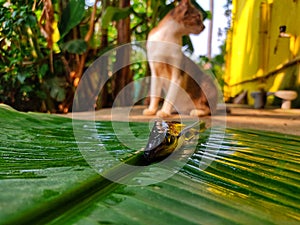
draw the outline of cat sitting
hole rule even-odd
[[[217,90],[211,79],[210,79],[190,60],[182,53],[182,36],[192,34],[199,34],[204,28],[202,14],[190,2],[190,0],[181,0],[181,2],[162,19],[157,26],[150,31],[147,42],[147,53],[151,74],[150,97],[150,104],[148,108],[143,111],[144,115],[156,115],[163,118],[171,115],[174,110],[181,113],[188,113],[193,116],[203,116],[208,115],[215,110],[217,103]],[[162,108],[158,111],[162,90],[165,90],[166,96],[163,103]]]

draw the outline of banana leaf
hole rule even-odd
[[[134,171],[126,173],[118,165],[107,172],[118,173],[138,182],[147,179],[153,179],[152,185],[126,185],[112,181],[98,174],[86,161],[78,147],[73,133],[72,120],[52,115],[18,112],[4,105],[0,105],[0,224],[163,224],[300,224],[300,137],[261,131],[227,129],[221,146],[217,146],[218,140],[211,139],[209,129],[202,133],[198,141],[196,149],[182,169],[166,180],[155,182],[156,176],[149,175],[165,173],[164,168],[149,171],[146,166],[137,176]],[[122,145],[115,133],[111,122],[98,121],[95,125],[102,143],[115,158],[134,163],[139,160],[135,150]],[[147,141],[149,134],[149,123],[129,123],[135,136]],[[118,127],[121,129],[128,124],[119,121]],[[104,157],[96,160],[104,163],[108,160]],[[123,139],[129,135],[125,132]],[[82,127],[87,122],[82,121]]]

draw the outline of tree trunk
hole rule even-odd
[[[132,81],[133,77],[129,66],[124,66],[121,70],[117,71],[117,72],[114,79],[114,89],[113,91],[115,99],[117,96],[124,87]],[[125,43],[130,43],[130,38],[131,34],[130,29],[130,19],[129,17],[127,18],[119,21],[117,25],[118,35],[117,39],[118,45],[127,44]],[[121,49],[117,51],[117,60],[116,64],[119,65],[129,65],[130,63],[130,53],[129,49],[125,48],[127,49]],[[119,106],[126,106],[131,105],[132,101],[131,98],[133,91],[133,90],[128,91],[124,92],[125,93],[118,97],[117,101],[115,101],[115,104]],[[120,0],[119,5],[120,8],[130,7],[130,0]]]
[[[99,97],[97,101],[97,107],[95,108],[99,109],[109,107],[111,107],[111,98],[112,98],[111,94],[111,90],[109,90],[109,83],[111,83],[111,80],[107,79],[108,77],[108,62],[109,64],[107,57],[103,57],[102,61],[103,61],[102,65],[102,69],[101,69],[103,72],[102,76],[106,76],[101,79],[106,80],[107,80],[107,83],[105,83],[99,95]],[[108,29],[106,28],[101,27],[101,34],[100,51],[104,51],[108,46]],[[102,12],[105,12],[106,8],[108,7],[110,3],[109,0],[103,0],[101,1],[102,5]]]
[[[212,17],[210,21],[208,35],[208,43],[207,56],[210,60],[212,57],[212,43],[213,33],[213,29],[214,13],[214,0],[210,0],[210,10]]]

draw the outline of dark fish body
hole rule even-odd
[[[196,133],[199,133],[201,128],[202,130],[204,125],[205,126],[203,122],[197,122],[187,127],[179,122],[173,121],[166,121],[160,120],[162,121],[155,121],[155,122],[149,137],[148,142],[144,151],[144,156],[147,161],[152,162],[161,160],[170,155],[174,150],[182,145],[185,140],[189,140],[194,137]],[[195,129],[198,125],[199,129]]]

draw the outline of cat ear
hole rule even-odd
[[[181,0],[179,4],[179,6],[182,10],[186,11],[190,6],[191,5],[190,0]]]
[[[190,5],[190,0],[181,0],[180,3],[180,5],[184,5],[185,6]]]
[[[181,10],[177,12],[182,16],[183,16],[187,13],[190,6],[190,0],[181,0],[178,6],[179,6],[179,10]]]

